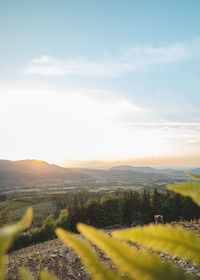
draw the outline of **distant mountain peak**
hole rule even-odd
[[[115,166],[110,169],[119,170],[130,170],[134,171],[149,172],[155,172],[158,170],[151,167],[146,166],[142,167],[144,166],[139,166],[123,165],[118,165],[120,166]]]
[[[25,159],[23,160],[19,160],[15,162],[31,163],[36,164],[40,164],[51,165],[46,161],[35,159]]]
[[[191,173],[197,174],[200,173],[200,167],[196,167],[198,168],[194,168],[188,171]]]

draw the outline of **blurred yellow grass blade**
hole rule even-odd
[[[0,280],[4,279],[5,275],[4,271],[5,265],[5,255],[12,244],[13,241],[16,235],[20,232],[24,230],[28,227],[30,226],[32,220],[33,212],[32,208],[29,208],[24,216],[17,224],[5,226],[0,229]]]
[[[24,230],[30,226],[31,224],[33,213],[33,212],[32,208],[29,208],[24,216],[17,224],[5,226],[0,229],[0,257],[8,250],[11,245],[14,238],[18,233]]]
[[[171,254],[175,254],[182,258],[189,258],[196,263],[200,264],[200,238],[196,236],[192,231],[186,230],[179,226],[177,227],[173,227],[169,225],[158,225],[156,226],[152,225],[124,230],[115,231],[111,234],[115,237],[125,240],[136,242],[158,250],[162,250],[167,252]]]
[[[97,257],[94,253],[92,247],[84,240],[80,240],[80,238],[75,235],[60,228],[57,228],[56,231],[57,236],[64,242],[71,247],[76,250],[78,254],[79,254],[84,265],[91,273],[93,279],[98,280],[119,280],[120,278],[118,274],[110,269],[101,262],[99,261]]]
[[[200,174],[195,174],[188,172],[187,171],[187,175],[188,175],[193,178],[198,179],[200,179]]]
[[[2,270],[1,272],[0,270],[0,280],[6,279],[5,278],[7,274],[8,273]],[[1,270],[1,266],[0,268]]]
[[[40,279],[43,280],[58,280],[58,278],[52,274],[49,273],[45,271],[42,271],[40,274]]]
[[[7,257],[4,256],[0,258],[0,280],[2,280],[6,277],[7,273],[6,262],[7,264]]]
[[[24,280],[34,280],[34,279],[31,273],[25,269],[24,268],[20,268],[19,273],[21,279]]]
[[[151,255],[146,252],[141,253],[135,248],[127,244],[127,243],[116,240],[110,237],[105,233],[90,226],[78,223],[77,228],[82,234],[93,242],[111,258],[113,262],[117,266],[120,271],[128,273],[132,277],[136,278],[138,280],[175,280],[182,279],[180,280],[190,279],[194,279],[190,276],[185,274],[182,270],[177,268],[168,262],[162,262],[157,255]]]
[[[167,186],[168,189],[181,194],[185,196],[188,196],[192,198],[195,203],[199,206],[200,206],[200,183],[196,182],[186,182],[178,185],[171,185]]]

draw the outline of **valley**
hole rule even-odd
[[[12,221],[17,221],[31,204],[34,210],[33,226],[40,226],[46,217],[52,213],[56,218],[60,210],[69,206],[76,195],[80,194],[87,200],[93,197],[101,197],[107,194],[111,194],[122,193],[128,191],[136,191],[141,192],[145,189],[151,193],[156,188],[164,193],[166,190],[166,185],[171,184],[178,183],[189,179],[185,172],[181,170],[167,169],[157,169],[149,167],[118,166],[108,169],[76,169],[64,168],[57,165],[53,165],[43,161],[31,160],[14,161],[0,160],[0,210],[8,209]]]

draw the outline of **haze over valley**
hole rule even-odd
[[[172,183],[178,181],[182,181],[188,179],[186,171],[194,173],[200,172],[200,169],[193,169],[189,168],[184,170],[176,168],[177,169],[163,168],[141,167],[126,165],[121,165],[103,169],[69,168],[65,168],[54,164],[50,164],[44,161],[34,160],[22,160],[18,161],[0,160],[0,192],[5,193],[15,191],[26,191],[61,192],[69,190],[71,191],[84,190],[93,190],[97,191],[103,189],[109,191],[114,191],[121,190],[132,187],[142,189],[142,187],[146,187],[150,189],[156,187],[164,186],[168,183]]]

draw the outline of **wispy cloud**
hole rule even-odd
[[[44,55],[30,61],[25,69],[25,73],[35,75],[58,76],[66,75],[89,76],[120,76],[135,71],[151,71],[155,66],[166,65],[171,63],[184,61],[196,57],[200,57],[200,38],[196,38],[189,42],[178,42],[165,46],[151,47],[153,46],[136,46],[127,48],[118,55],[114,56],[110,54],[97,59],[92,59],[80,57],[72,57],[58,58],[48,55]]]
[[[132,123],[127,123],[135,126],[142,126],[159,127],[173,127],[177,128],[178,126],[178,128],[193,127],[198,127],[200,130],[200,123],[198,122],[130,122]]]
[[[31,61],[25,71],[27,74],[31,74],[51,76],[71,75],[86,76],[115,76],[120,75],[125,72],[130,70],[130,62],[124,62],[120,59],[117,61],[109,59],[111,58],[99,60],[91,60],[83,58],[74,58],[70,57],[62,59],[58,59],[47,55],[45,55]]]

